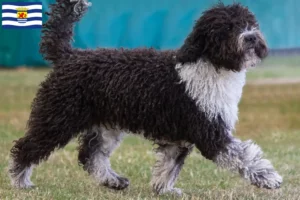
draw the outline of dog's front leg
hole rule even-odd
[[[260,147],[249,140],[244,142],[236,138],[232,138],[231,142],[226,145],[224,149],[217,153],[213,160],[217,165],[223,168],[226,168],[232,171],[237,172],[244,178],[249,181],[254,185],[260,188],[274,189],[279,188],[282,182],[282,177],[277,173],[269,160],[261,158],[263,153]]]

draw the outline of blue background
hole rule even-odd
[[[90,0],[93,4],[86,15],[75,28],[75,38],[74,46],[82,48],[111,47],[123,47],[127,48],[142,47],[153,47],[159,49],[165,49],[176,48],[180,46],[191,29],[195,20],[201,15],[201,12],[213,5],[218,0],[110,0]],[[292,48],[300,47],[300,0],[239,0],[242,4],[247,5],[256,16],[260,24],[262,30],[271,49]],[[40,29],[26,30],[20,30],[4,29],[0,28],[0,66],[14,67],[22,65],[39,66],[44,66],[48,63],[44,61],[39,53]],[[54,2],[54,0],[42,0],[43,10],[46,11],[49,4]],[[232,0],[223,0],[226,4],[234,2]],[[43,21],[47,20],[44,15]],[[36,2],[32,1],[28,0],[25,2]]]

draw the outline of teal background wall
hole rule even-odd
[[[165,49],[176,48],[180,46],[188,33],[190,32],[195,19],[199,17],[203,11],[219,0],[90,0],[93,4],[84,18],[75,28],[75,38],[74,46],[82,48],[111,47],[124,47],[128,48],[141,47],[153,47],[159,49]],[[234,0],[236,1],[248,6],[256,15],[270,48],[275,49],[300,47],[300,0]],[[40,29],[30,30],[10,30],[0,28],[0,66],[13,67],[22,65],[33,66],[43,66],[47,65],[39,53]],[[54,0],[42,0],[44,12],[48,9],[49,2],[53,4]],[[223,0],[224,3],[232,3],[233,0]],[[37,0],[22,0],[28,2]],[[5,0],[6,3],[11,1]]]

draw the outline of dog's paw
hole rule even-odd
[[[154,193],[158,195],[169,194],[178,196],[182,196],[183,194],[182,190],[178,188],[170,188],[158,187],[154,187],[153,189]]]
[[[115,177],[114,178],[110,180],[106,180],[103,184],[105,186],[112,189],[118,190],[122,190],[128,187],[130,182],[129,181],[128,179],[124,177],[117,176]]]
[[[273,169],[267,169],[255,173],[251,175],[250,179],[253,185],[257,186],[259,188],[273,189],[277,189],[280,188],[281,185],[283,180],[281,176]]]
[[[178,188],[173,188],[169,190],[169,193],[177,196],[182,196],[183,194],[182,190]]]
[[[27,167],[21,167],[13,161],[10,161],[9,166],[10,164],[9,175],[11,181],[11,185],[15,188],[20,189],[26,189],[33,188],[34,186],[30,179],[32,172],[33,166]]]
[[[31,181],[27,180],[28,181],[12,181],[12,183],[11,183],[14,188],[21,189],[30,189],[35,187],[35,186]]]

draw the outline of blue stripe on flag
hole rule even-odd
[[[27,12],[28,14],[33,13],[42,13],[42,9],[31,9],[33,10],[28,10]],[[17,10],[7,9],[2,9],[2,13],[17,13]]]
[[[27,29],[38,28],[42,28],[42,25],[38,25],[24,26],[20,27],[22,26],[5,25],[2,25],[2,28],[7,29]]]
[[[42,2],[5,2],[1,4],[3,5],[7,5],[20,6],[25,6],[38,5],[42,5]]]
[[[4,17],[3,16],[2,21],[18,21],[18,19],[16,18],[8,17]],[[37,20],[42,21],[42,18],[40,17],[30,17],[32,18],[27,18],[26,17],[27,21],[32,21]]]

